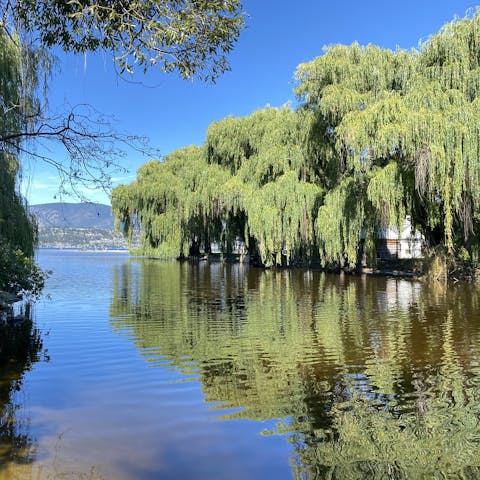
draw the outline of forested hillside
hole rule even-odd
[[[219,242],[227,253],[236,239],[243,240],[252,255],[258,255],[265,265],[284,265],[319,257],[324,265],[355,267],[363,253],[374,262],[377,228],[402,224],[407,214],[411,217],[413,225],[424,235],[431,249],[440,249],[450,255],[475,262],[479,259],[480,198],[480,13],[449,23],[417,49],[392,51],[372,45],[331,46],[322,56],[299,66],[296,72],[298,107],[267,108],[242,118],[230,117],[210,125],[204,145],[176,150],[163,161],[152,161],[139,168],[136,182],[114,189],[112,200],[113,210],[128,236],[137,221],[143,229],[142,251],[151,255],[164,256],[196,254],[201,249],[208,251],[212,241]]]

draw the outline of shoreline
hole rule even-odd
[[[35,250],[50,251],[60,251],[76,253],[121,253],[130,254],[129,249],[90,249],[76,248],[46,247],[39,247]]]
[[[293,270],[298,269],[320,271],[327,273],[377,277],[381,276],[385,277],[400,278],[423,282],[431,279],[456,283],[462,280],[469,283],[477,281],[477,276],[472,274],[471,269],[467,268],[463,270],[458,268],[446,274],[433,276],[428,272],[423,271],[418,263],[419,259],[401,260],[397,259],[383,260],[379,262],[382,267],[362,267],[355,269],[332,269],[323,267],[318,263],[307,264],[301,262],[287,266],[266,267],[245,256],[238,254],[226,254],[222,255],[217,253],[204,255],[198,257],[168,258],[162,258],[146,255],[133,254],[129,249],[95,249],[48,247],[38,247],[36,251],[88,254],[121,254],[126,257],[135,258],[141,258],[164,261],[173,261],[197,263],[197,262],[235,264],[247,265],[256,268],[261,268],[267,270]]]

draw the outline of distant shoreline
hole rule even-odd
[[[61,251],[65,251],[77,253],[124,253],[128,254],[130,250],[126,249],[86,249],[75,247],[38,247],[37,250]]]

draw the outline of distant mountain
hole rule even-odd
[[[124,237],[111,229],[89,228],[53,227],[47,227],[39,230],[39,247],[61,249],[69,248],[67,249],[98,250],[109,250],[128,249],[127,243]]]
[[[90,203],[50,203],[44,204],[30,205],[30,210],[36,217],[39,229],[39,246],[49,248],[75,248],[87,250],[124,249],[128,248],[125,238],[120,234],[114,232],[114,218],[111,213],[111,207],[107,205]],[[133,241],[134,246],[138,245],[138,234]]]
[[[30,211],[35,215],[40,230],[47,228],[92,228],[114,230],[114,218],[111,213],[111,207],[107,205],[92,203],[49,203],[45,204],[30,205]]]

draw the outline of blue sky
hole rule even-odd
[[[399,0],[387,2],[378,0],[342,1],[307,0],[294,2],[283,0],[244,0],[244,8],[248,14],[247,26],[229,57],[232,69],[221,77],[216,84],[204,84],[198,80],[184,81],[175,76],[152,71],[145,75],[137,72],[132,79],[133,83],[127,83],[116,77],[110,57],[102,54],[79,56],[61,54],[58,73],[50,81],[49,105],[88,103],[103,113],[115,117],[115,126],[123,132],[149,137],[151,143],[164,155],[183,146],[203,143],[208,125],[229,115],[243,116],[267,105],[280,106],[288,102],[295,104],[293,75],[298,65],[321,55],[323,46],[338,43],[349,44],[356,40],[363,45],[373,43],[390,49],[415,47],[456,15],[463,17],[469,8],[475,7],[478,3],[462,0]],[[56,172],[41,162],[27,161],[23,166],[23,191],[31,204],[59,201],[57,193],[59,180]],[[122,162],[129,173],[115,177],[115,183],[128,183],[135,178],[136,169],[148,159],[132,151]],[[85,192],[92,201],[109,203],[109,197],[101,192]],[[50,153],[60,162],[65,156],[64,152],[56,149]],[[64,197],[63,201],[79,201],[74,198]]]

